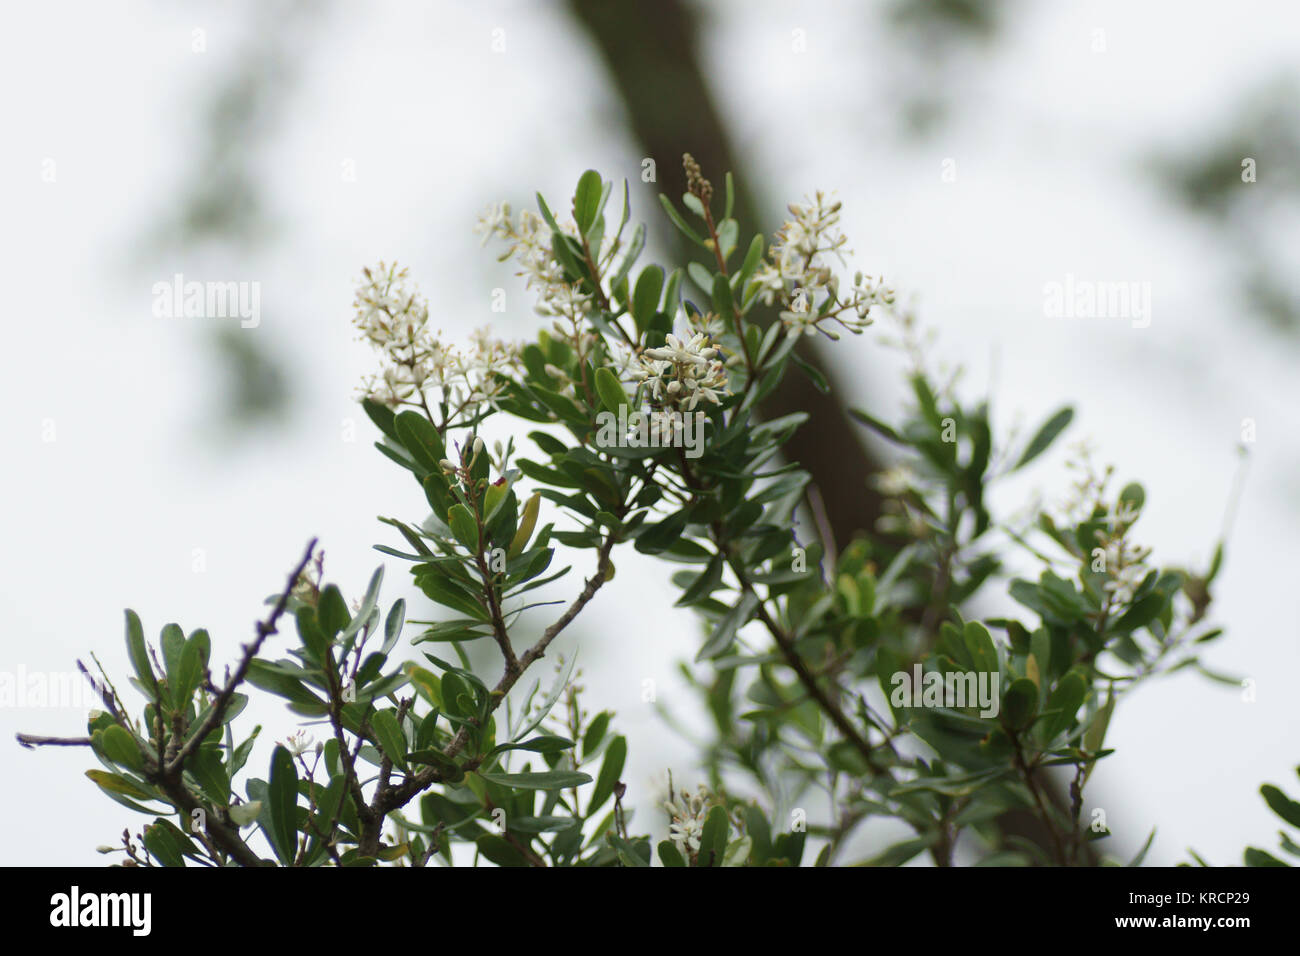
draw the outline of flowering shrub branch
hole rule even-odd
[[[1110,828],[1084,798],[1117,702],[1142,680],[1199,665],[1198,648],[1221,633],[1205,624],[1223,545],[1205,572],[1159,567],[1132,535],[1145,503],[1141,485],[1113,486],[1082,456],[1071,501],[1005,518],[990,511],[987,489],[1036,460],[1072,421],[1064,408],[1026,441],[995,442],[987,403],[966,404],[931,372],[914,322],[879,277],[840,278],[849,255],[838,202],[821,193],[795,205],[769,244],[761,234],[742,242],[730,175],[720,196],[689,155],[681,206],[661,196],[669,220],[701,253],[680,269],[638,264],[647,230],[632,223],[627,186],[615,218],[612,183],[585,172],[562,223],[539,195],[537,213],[493,205],[478,229],[521,274],[545,325],[530,342],[507,343],[478,332],[464,349],[443,341],[407,271],[386,263],[364,270],[355,298],[355,326],[379,357],[361,401],[380,436],[377,449],[416,480],[429,514],[416,520],[382,519],[401,539],[376,548],[410,567],[416,587],[440,610],[437,621],[407,621],[404,600],[380,609],[381,567],[352,608],[324,573],[313,542],[226,682],[213,682],[208,634],[167,624],[154,651],[129,611],[126,642],[144,708],[137,717],[109,682],[85,739],[26,738],[25,743],[88,745],[106,769],[87,772],[109,797],[154,820],[118,851],[127,865],[347,865],[487,862],[512,866],[795,865],[841,861],[899,864],[925,853],[935,862],[1084,864]],[[681,567],[672,577],[703,635],[688,676],[712,722],[699,758],[708,778],[661,801],[666,817],[633,821],[622,777],[629,747],[609,712],[586,713],[570,659],[544,692],[536,666],[614,574],[615,555],[626,546]],[[801,336],[858,334],[886,319],[915,366],[908,380],[913,404],[895,425],[864,410],[854,416],[896,451],[896,464],[874,479],[889,503],[883,524],[838,547],[822,529],[810,476],[782,454],[804,413],[760,422],[753,412],[788,373],[821,377],[794,353]],[[241,690],[279,696],[322,740],[300,730],[275,747],[265,778],[242,776],[259,730],[238,741],[233,725],[249,699]],[[589,575],[557,602],[535,599],[572,569],[551,567],[560,552],[588,552]],[[910,837],[864,857],[859,827],[882,816],[905,825]],[[991,582],[1003,581],[1020,614],[975,620],[974,606]],[[1040,844],[1008,837],[997,821],[1010,811],[1032,813],[1047,836]],[[293,614],[298,639],[276,660],[262,654],[282,615]],[[1068,806],[1054,801],[1046,784],[1054,772],[1070,783]],[[489,670],[470,659],[473,641],[497,650]],[[406,633],[422,662],[392,660]],[[1037,580],[1009,576],[1009,566],[1040,564]]]

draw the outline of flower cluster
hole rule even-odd
[[[684,341],[673,334],[667,334],[664,347],[647,349],[641,354],[639,367],[633,370],[633,375],[646,383],[648,397],[653,404],[681,411],[694,411],[701,398],[716,405],[727,392],[727,375],[723,362],[705,334],[697,332]]]
[[[1105,568],[1109,578],[1104,587],[1118,605],[1126,605],[1132,601],[1137,590],[1151,570],[1145,563],[1151,552],[1149,547],[1137,545],[1128,539],[1129,528],[1138,516],[1138,510],[1129,502],[1122,500],[1115,503],[1106,515],[1106,529],[1101,536],[1101,546],[1104,551]]]
[[[701,785],[693,795],[684,791],[675,795],[670,789],[669,798],[663,805],[670,819],[669,837],[684,856],[693,857],[700,849],[704,824],[711,806],[712,798],[705,786]]]
[[[826,259],[833,255],[843,263],[847,239],[838,229],[841,202],[829,200],[823,193],[818,192],[803,204],[791,203],[788,208],[792,216],[776,234],[769,252],[771,260],[756,271],[754,278],[760,300],[768,305],[781,304],[780,319],[795,334],[823,334],[834,340],[838,334],[823,324],[833,322],[858,335],[874,321],[873,310],[893,305],[895,293],[880,280],[857,272],[850,287],[844,290]]]
[[[504,387],[502,378],[518,369],[519,361],[516,346],[492,338],[485,328],[471,335],[471,346],[466,352],[443,344],[429,326],[427,305],[417,291],[409,287],[408,270],[382,263],[364,270],[356,293],[354,322],[362,336],[382,353],[382,370],[368,380],[363,390],[368,398],[391,407],[406,405],[421,407],[436,405],[442,410],[443,425],[475,416],[483,405],[492,406]]]
[[[371,343],[382,349],[391,350],[417,343],[428,322],[428,303],[414,290],[405,288],[409,278],[409,270],[380,262],[376,267],[363,269],[363,280],[358,286],[354,302],[356,313],[354,323]]]
[[[537,291],[536,311],[541,315],[569,320],[574,325],[579,324],[592,307],[592,296],[582,291],[579,285],[567,281],[562,266],[556,261],[552,248],[552,231],[540,216],[524,209],[515,218],[508,202],[494,203],[481,217],[475,230],[483,236],[484,245],[494,237],[505,241],[509,247],[500,259],[513,258],[520,267],[518,274],[525,278],[526,286]],[[565,230],[576,237],[576,228],[570,223]],[[562,335],[569,330],[557,326]]]
[[[1094,516],[1101,514],[1102,529],[1098,534],[1099,559],[1093,569],[1106,573],[1107,579],[1103,586],[1115,604],[1126,605],[1132,601],[1136,592],[1151,570],[1145,563],[1151,552],[1151,548],[1138,545],[1130,540],[1129,531],[1141,512],[1139,506],[1122,493],[1113,501],[1107,501],[1107,489],[1114,472],[1113,466],[1108,466],[1099,472],[1092,463],[1092,449],[1087,443],[1081,442],[1072,446],[1072,455],[1066,464],[1077,476],[1065,505],[1065,514],[1073,521],[1095,520]]]

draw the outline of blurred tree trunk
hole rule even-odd
[[[600,53],[624,107],[631,132],[654,163],[663,193],[675,198],[687,191],[680,158],[687,151],[699,162],[704,175],[720,185],[726,171],[735,178],[735,217],[744,231],[761,229],[771,219],[756,207],[753,179],[738,160],[712,98],[699,58],[697,21],[682,0],[618,3],[607,0],[569,0],[570,10]],[[787,444],[790,456],[808,470],[823,500],[830,529],[839,548],[859,533],[872,531],[881,512],[881,497],[866,482],[880,465],[862,440],[862,429],[853,423],[840,399],[844,393],[829,370],[820,347],[810,342],[800,345],[800,355],[821,370],[832,390],[822,394],[805,375],[790,372],[760,410],[769,419],[796,411],[807,411],[816,427],[798,430]],[[1011,811],[998,818],[1004,837],[1018,836],[1035,843],[1050,857],[1051,836],[1032,813]],[[1049,778],[1041,782],[1057,806],[1067,806],[1063,792]],[[675,230],[662,229],[691,257],[696,253]],[[1090,862],[1097,862],[1090,844],[1087,851]]]
[[[759,214],[751,184],[733,150],[702,73],[697,50],[697,26],[693,15],[677,0],[636,3],[611,3],[606,0],[571,0],[570,7],[601,53],[624,105],[628,124],[648,157],[654,159],[661,191],[676,200],[687,190],[680,157],[689,151],[719,191],[726,171],[735,177],[735,217],[743,231],[759,231],[772,217]],[[880,513],[881,498],[865,481],[879,466],[862,440],[862,428],[851,421],[836,396],[841,394],[816,344],[800,344],[799,354],[818,368],[831,386],[831,394],[822,394],[805,375],[791,371],[761,409],[767,419],[797,411],[807,411],[817,426],[797,431],[787,446],[791,456],[809,471],[824,501],[836,542],[842,547],[857,533],[872,530]],[[676,230],[667,229],[664,217],[661,235],[679,243],[684,253],[693,258],[700,250],[687,246]]]

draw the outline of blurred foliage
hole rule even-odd
[[[960,74],[970,69],[971,58],[994,47],[1004,29],[1014,0],[895,0],[884,9],[883,24],[900,41],[890,49],[895,79],[892,88],[897,104],[897,114],[904,124],[904,130],[915,136],[931,134],[949,119],[951,90],[960,87]]]
[[[1300,224],[1300,121],[1295,106],[1300,97],[1300,85],[1293,76],[1279,77],[1242,98],[1226,117],[1207,124],[1195,140],[1162,150],[1149,163],[1155,179],[1184,207],[1211,227],[1252,314],[1274,330],[1290,335],[1300,332],[1300,285],[1294,280],[1296,264],[1294,244],[1286,240]],[[1242,165],[1252,160],[1254,165],[1248,172]]]
[[[246,32],[220,82],[209,92],[175,194],[160,204],[161,214],[142,242],[149,267],[170,275],[174,263],[186,261],[246,263],[275,236],[274,215],[266,194],[265,152],[284,121],[304,43],[330,7],[301,0],[280,0],[256,5],[244,26]],[[236,438],[250,428],[280,422],[289,414],[293,391],[285,357],[276,347],[274,335],[222,328],[208,332],[210,358],[220,366],[219,379],[225,383],[216,426],[219,433]],[[261,275],[262,269],[243,265],[244,274]],[[217,43],[210,30],[204,42]],[[212,49],[196,55],[217,56]],[[221,281],[234,276],[207,276]]]

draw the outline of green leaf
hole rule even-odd
[[[1095,715],[1084,734],[1081,747],[1088,753],[1098,753],[1102,748],[1110,719],[1114,709],[1115,698],[1113,693],[1109,693],[1106,702]],[[1085,772],[1084,780],[1085,784],[1095,765],[1095,761],[1090,764]]]
[[[581,176],[576,189],[573,202],[574,217],[580,233],[585,236],[596,221],[602,205],[603,184],[599,173],[593,170],[587,170]]]
[[[540,510],[540,493],[534,493],[525,504],[523,509],[518,527],[508,549],[508,557],[515,557],[523,552],[534,531]]]
[[[326,637],[331,640],[350,623],[351,616],[346,603],[337,585],[328,584],[321,589],[317,610],[317,621]]]
[[[697,662],[716,658],[729,649],[735,637],[737,630],[747,622],[758,604],[758,599],[753,591],[746,591],[741,597],[738,603],[725,614],[717,625],[712,635],[696,656]]]
[[[115,724],[106,728],[100,736],[100,744],[105,756],[114,763],[132,770],[140,770],[143,766],[143,756],[135,736],[120,725]]]
[[[126,621],[126,642],[129,659],[138,679],[153,695],[157,695],[157,683],[148,654],[143,635],[143,631],[140,619],[133,610],[127,609],[125,613]]]
[[[970,621],[965,624],[963,631],[963,641],[968,651],[975,671],[995,674],[1000,672],[999,658],[996,648],[988,631],[980,622]]]
[[[1086,697],[1087,689],[1085,682],[1077,672],[1071,671],[1060,680],[1048,699],[1041,729],[1043,742],[1049,742],[1070,727],[1075,715]]]
[[[858,421],[890,441],[899,444],[907,444],[906,440],[895,431],[891,426],[859,409],[851,408],[848,413]]]
[[[659,842],[657,850],[659,858],[665,867],[686,867],[687,863],[674,843],[669,840]]]
[[[607,367],[602,366],[595,371],[595,387],[601,402],[610,413],[617,416],[622,408],[628,406],[628,398],[622,386],[613,372]]]
[[[388,407],[369,398],[364,398],[362,402],[363,408],[372,421],[388,438],[399,441],[395,426],[395,413]]]
[[[563,670],[559,673],[541,704],[534,710],[534,715],[528,724],[521,729],[512,732],[511,737],[516,740],[520,739],[534,730],[540,725],[553,708],[568,685],[577,661],[577,654],[569,655]]]
[[[260,814],[263,804],[255,800],[229,807],[227,812],[232,822],[241,827],[249,825],[255,822]]]
[[[272,844],[277,856],[284,865],[292,865],[297,849],[297,814],[298,778],[293,758],[287,749],[278,745],[273,753],[267,795],[269,801],[270,835]]]
[[[713,807],[708,813],[702,830],[699,850],[697,854],[697,862],[699,866],[712,867],[721,866],[725,855],[730,829],[730,822],[724,807],[719,805]]]
[[[642,332],[649,326],[659,304],[664,282],[664,271],[659,265],[648,265],[642,271],[637,280],[632,296],[631,310],[638,330]]]
[[[1274,813],[1292,826],[1300,828],[1300,804],[1290,799],[1282,790],[1272,784],[1265,784],[1260,789],[1261,794]]]
[[[707,248],[705,240],[688,225],[667,196],[661,194],[659,198],[661,203],[673,224],[683,235],[698,245]]]
[[[582,750],[584,758],[589,757],[596,751],[603,739],[613,714],[609,711],[603,711],[594,717],[583,735]]]
[[[938,838],[938,834],[910,838],[890,847],[864,864],[867,866],[880,867],[894,867],[901,866],[931,847]]]
[[[559,232],[560,228],[553,215],[540,192],[536,196],[540,213],[543,219],[553,231]]]
[[[441,779],[449,783],[457,783],[465,777],[464,771],[452,758],[448,757],[439,750],[433,749],[411,751],[406,758],[411,762],[436,767],[440,771]]]
[[[711,297],[714,310],[721,319],[729,324],[734,320],[734,302],[731,288],[726,276],[719,273],[714,275],[711,290]]]
[[[634,229],[630,240],[621,255],[620,263],[610,280],[612,288],[619,289],[630,272],[645,245],[647,230],[644,223],[638,223]]]
[[[222,759],[222,748],[217,745],[203,745],[187,761],[186,768],[197,780],[204,794],[216,804],[223,805],[229,801],[230,793],[230,778]]]
[[[500,835],[492,833],[487,833],[477,839],[477,847],[480,854],[489,861],[499,866],[506,867],[527,867],[529,863],[520,850]]]
[[[186,865],[183,858],[185,850],[181,840],[188,844],[191,852],[197,852],[190,842],[178,829],[174,835],[168,827],[175,831],[176,827],[159,817],[154,823],[144,829],[143,842],[147,851],[165,867],[182,868]]]
[[[540,753],[557,753],[573,747],[574,742],[566,738],[555,735],[541,735],[522,742],[499,744],[491,750],[492,754],[515,750]]]
[[[462,504],[455,504],[448,509],[448,522],[457,541],[472,553],[477,553],[479,548],[479,531],[475,520],[467,507]]]
[[[1032,681],[1025,677],[1012,682],[1005,693],[1002,708],[1002,715],[1006,725],[1015,730],[1019,730],[1029,725],[1036,715],[1038,703],[1038,690]]]
[[[1135,482],[1131,482],[1122,489],[1119,496],[1119,501],[1123,504],[1128,505],[1132,510],[1140,512],[1145,502],[1145,492],[1142,485]]]
[[[493,773],[478,771],[477,775],[488,782],[515,789],[551,791],[569,788],[589,783],[593,779],[587,774],[575,771],[555,771],[516,773]]]
[[[1244,860],[1246,865],[1250,867],[1285,867],[1289,865],[1264,851],[1254,848],[1247,848],[1244,853]]]
[[[168,696],[172,697],[172,704],[179,710],[185,702],[175,693],[181,668],[181,658],[185,645],[185,636],[180,626],[174,623],[168,623],[162,630],[160,637],[160,644],[167,683]]]
[[[370,723],[382,751],[402,770],[406,770],[407,741],[400,724],[395,716],[390,710],[378,711],[370,717]]]
[[[614,789],[624,768],[627,752],[627,742],[623,736],[616,736],[612,740],[607,749],[587,810],[587,815],[591,816],[613,795]]]
[[[1022,467],[1047,450],[1057,437],[1071,422],[1074,414],[1073,409],[1067,406],[1058,411],[1042,425],[1012,469],[1013,471]]]
[[[637,551],[647,554],[655,554],[670,548],[679,540],[688,520],[688,514],[685,509],[671,515],[657,524],[643,526],[635,539],[634,546]]]
[[[101,770],[91,769],[84,774],[111,796],[141,800],[160,801],[162,798],[128,777]],[[127,800],[126,805],[145,813],[154,813]]]
[[[369,621],[376,608],[385,568],[380,564],[373,573],[360,606],[355,615],[339,635],[339,641],[345,646],[345,654],[351,647],[351,642],[360,631]]]
[[[1153,592],[1137,600],[1114,624],[1113,629],[1119,634],[1127,634],[1149,624],[1159,616],[1169,602],[1169,598],[1159,592]]]
[[[440,462],[446,457],[445,446],[441,436],[433,425],[420,413],[406,409],[397,415],[395,421],[395,429],[403,445],[423,468],[424,472],[440,470]]]
[[[1140,867],[1153,843],[1157,828],[1153,828],[1144,844],[1137,854],[1127,865],[1129,867]]]

